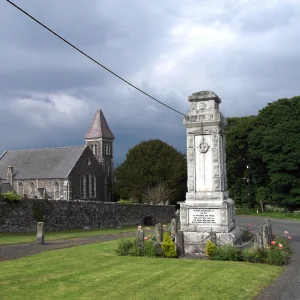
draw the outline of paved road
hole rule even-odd
[[[274,234],[280,234],[287,230],[292,238],[290,245],[293,253],[292,258],[290,262],[281,276],[270,286],[263,291],[256,299],[259,300],[300,300],[300,222],[298,221],[283,220],[277,219],[272,219],[272,228]],[[245,226],[249,223],[253,226],[261,225],[264,219],[259,217],[245,216],[238,216],[236,219],[237,226]]]

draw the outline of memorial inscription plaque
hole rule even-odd
[[[220,223],[220,214],[219,210],[215,209],[189,209],[189,224],[195,224],[193,225],[200,224],[210,224],[216,225]]]

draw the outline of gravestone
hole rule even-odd
[[[175,238],[176,252],[178,257],[180,257],[184,255],[184,238],[183,233],[182,231],[178,231],[176,234]]]
[[[44,244],[44,222],[38,222],[37,225],[37,233],[36,240],[37,244]]]
[[[238,230],[235,229],[235,220],[234,201],[229,198],[227,187],[226,168],[225,145],[225,134],[226,120],[220,112],[219,107],[221,100],[215,93],[208,91],[204,91],[195,93],[187,99],[190,101],[190,111],[184,118],[184,122],[187,132],[187,164],[188,174],[186,199],[185,202],[180,202],[180,217],[181,229],[184,235],[184,245],[186,253],[190,253],[195,252],[199,249],[204,250],[206,242],[211,232],[215,233],[219,244],[234,244],[238,238]]]
[[[155,230],[154,235],[157,243],[162,243],[163,239],[163,229],[161,223],[159,223],[155,225]]]
[[[138,229],[137,234],[137,248],[143,248],[144,240],[144,231],[142,229]]]
[[[260,228],[261,232],[262,242],[263,247],[267,247],[271,242],[273,238],[272,229],[271,221],[269,220],[267,221],[265,221],[263,225]]]
[[[255,232],[253,239],[254,237],[254,248],[260,249],[264,247],[263,239],[262,234],[261,232],[257,232],[256,234]]]
[[[171,229],[170,227],[171,236],[175,236],[178,230],[178,220],[175,218],[174,217],[171,221]]]

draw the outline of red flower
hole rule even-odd
[[[144,236],[144,240],[148,240],[150,238],[146,236],[145,238]]]
[[[288,231],[284,231],[284,234],[288,234]]]
[[[249,223],[246,225],[249,227],[252,225]]]
[[[291,240],[292,239],[289,235],[288,239]]]
[[[275,245],[276,243],[277,242],[273,240],[271,243],[271,245]]]
[[[278,248],[282,249],[280,248],[283,248],[283,246],[284,245],[280,244],[279,243]]]

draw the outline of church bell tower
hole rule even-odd
[[[86,143],[91,149],[101,165],[103,166],[103,170],[105,170],[105,202],[112,202],[112,189],[114,168],[113,155],[113,141],[115,137],[109,127],[107,122],[101,109],[98,109],[95,115],[87,133],[86,132],[85,139]]]

